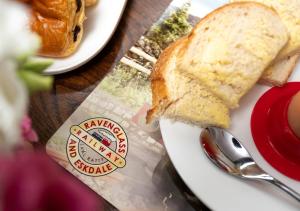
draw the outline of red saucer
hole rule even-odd
[[[269,90],[259,99],[254,108],[251,119],[251,129],[253,138],[257,148],[266,161],[281,173],[293,179],[300,181],[300,139],[293,133],[288,124],[287,117],[287,111],[288,105],[291,99],[300,89],[300,82],[291,82],[282,87],[274,87]]]

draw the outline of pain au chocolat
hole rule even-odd
[[[81,41],[83,33],[83,23],[85,19],[85,0],[21,0],[27,3],[31,9],[30,28],[40,36],[42,41],[42,45],[38,55],[44,56],[55,57],[65,57],[71,55],[77,48]]]

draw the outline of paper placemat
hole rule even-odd
[[[162,142],[158,121],[148,126],[145,122],[146,113],[151,104],[150,75],[154,65],[163,49],[175,40],[187,34],[199,19],[194,15],[189,15],[187,11],[191,7],[190,3],[174,0],[156,23],[135,43],[121,60],[51,138],[46,145],[47,153],[61,165],[100,195],[120,210],[188,210],[192,209],[165,171],[162,165],[165,152]]]

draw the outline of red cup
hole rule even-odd
[[[251,131],[254,142],[258,150],[268,163],[281,173],[293,179],[300,181],[300,139],[292,130],[288,121],[288,109],[292,99],[300,90],[300,82],[291,82],[282,87],[274,87],[267,91],[257,102],[253,110],[251,118]]]

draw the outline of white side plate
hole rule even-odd
[[[54,59],[54,64],[46,70],[45,69],[45,74],[51,75],[58,74],[73,70],[84,64],[90,60],[95,56],[102,50],[109,40],[113,34],[118,24],[121,17],[126,4],[127,0],[100,0],[98,4],[89,8],[87,8],[86,13],[87,19],[84,24],[84,35],[79,47],[75,53],[68,57],[64,58]]]

